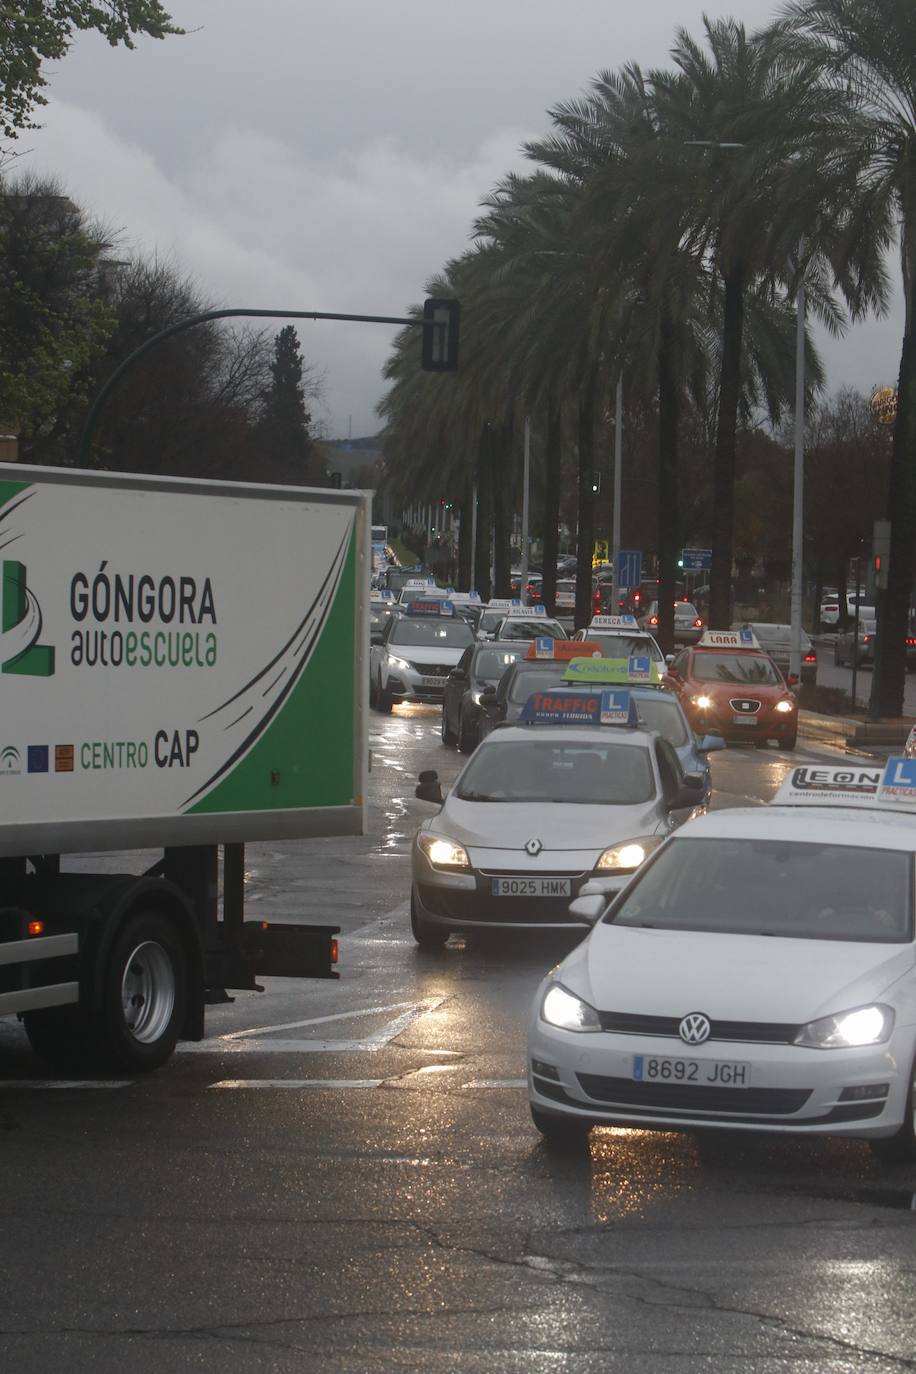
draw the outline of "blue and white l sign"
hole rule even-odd
[[[900,756],[892,756],[887,761],[878,793],[878,801],[897,806],[912,806],[916,809],[916,759],[911,759]]]

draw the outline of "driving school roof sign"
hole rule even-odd
[[[887,760],[878,791],[878,802],[890,806],[895,808],[916,809],[916,759],[894,756]]]
[[[566,681],[611,685],[657,685],[660,680],[658,665],[648,656],[635,655],[626,658],[578,657],[572,659],[567,666],[564,676]]]
[[[760,645],[751,629],[744,629],[724,631],[714,630],[706,630],[700,639],[697,648],[760,649]]]
[[[782,783],[771,804],[776,805],[830,805],[863,806],[874,805],[877,801],[884,771],[881,767],[805,767],[792,768]]]
[[[630,614],[623,614],[619,615],[597,615],[592,618],[589,628],[597,629],[601,628],[612,629],[628,629],[632,630],[638,628],[635,615]]]
[[[635,705],[627,689],[616,689],[589,693],[558,690],[532,693],[524,707],[519,719],[524,723],[533,723],[565,725],[629,725],[639,723]]]
[[[455,611],[451,600],[438,598],[426,599],[417,598],[410,601],[407,607],[407,613],[410,617],[429,616],[453,616]]]

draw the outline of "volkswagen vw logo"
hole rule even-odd
[[[541,841],[535,837],[527,841],[524,847],[527,854],[531,857],[537,857],[543,848]]]
[[[681,1039],[688,1044],[700,1044],[706,1041],[711,1033],[711,1025],[707,1016],[701,1013],[690,1013],[681,1020],[678,1028]]]

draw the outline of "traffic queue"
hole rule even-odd
[[[421,950],[441,949],[452,933],[569,931],[582,937],[539,986],[530,1015],[527,1076],[531,1119],[549,1145],[580,1146],[594,1125],[680,1130],[706,1129],[862,1137],[882,1161],[916,1160],[916,950],[914,924],[916,757],[892,758],[886,765],[794,766],[770,805],[710,811],[710,754],[732,742],[796,746],[798,707],[791,686],[750,630],[708,631],[667,660],[631,616],[600,616],[573,640],[538,607],[478,607],[474,629],[448,597],[419,596],[392,613],[374,645],[375,703],[409,698],[414,686],[397,659],[408,652],[420,678],[418,698],[442,701],[442,740],[467,756],[447,791],[433,769],[420,773],[415,795],[436,809],[419,827],[412,850],[410,928]],[[418,656],[424,644],[439,666],[427,670]]]

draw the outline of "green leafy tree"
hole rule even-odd
[[[325,467],[315,450],[309,431],[311,417],[306,404],[306,392],[315,390],[315,376],[305,367],[295,326],[286,325],[274,337],[273,356],[269,369],[271,380],[264,397],[262,413],[255,434],[255,471],[250,474],[258,480],[311,485],[325,483]]]
[[[185,32],[176,26],[158,0],[2,0],[0,7],[0,129],[6,138],[15,139],[20,131],[36,127],[33,117],[34,108],[48,103],[43,93],[47,85],[42,69],[45,62],[58,60],[65,56],[76,32],[93,30],[105,37],[111,46],[133,48],[135,36],[142,35],[160,39]]]

